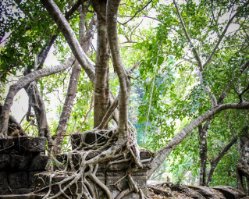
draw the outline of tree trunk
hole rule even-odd
[[[50,133],[47,121],[45,105],[37,87],[36,82],[32,82],[32,83],[25,87],[25,89],[29,97],[30,102],[30,106],[32,106],[34,110],[36,117],[39,132],[39,136],[43,137],[44,135],[48,140],[50,146],[52,144],[51,139]]]
[[[97,52],[95,70],[94,96],[94,127],[98,127],[101,122],[106,112],[109,105],[109,68],[108,64],[109,60],[109,48],[107,38],[107,34],[106,11],[106,1],[104,0],[94,0],[93,5],[94,9],[97,14]],[[103,128],[107,128],[106,124]]]
[[[201,125],[198,126],[199,138],[199,147],[200,165],[199,183],[199,185],[204,186],[206,185],[206,173],[207,155],[207,135],[208,129],[210,122],[210,120],[208,120],[203,126]]]
[[[119,127],[118,125],[119,131],[119,140],[126,140],[127,138],[128,126],[128,100],[130,87],[130,83],[128,77],[121,60],[119,47],[118,43],[117,24],[117,14],[120,1],[121,0],[116,0],[114,1],[108,0],[107,5],[107,25],[108,39],[111,51],[113,65],[114,69],[117,73],[119,80],[120,85],[119,100]]]
[[[55,154],[59,154],[61,151],[61,145],[66,131],[67,125],[73,106],[74,100],[76,96],[78,81],[80,76],[81,68],[77,62],[76,62],[73,67],[72,72],[70,78],[69,84],[65,101],[63,107],[62,112],[60,116],[58,127],[56,132],[56,136],[54,142],[53,153]]]
[[[7,96],[5,102],[2,112],[0,115],[0,136],[2,137],[7,136],[9,118],[10,118],[9,114],[11,106],[12,106],[14,97],[19,90],[25,87],[28,88],[28,84],[35,80],[40,78],[41,77],[56,73],[62,71],[71,65],[70,64],[70,63],[56,67],[52,69],[48,69],[40,70],[47,56],[50,49],[57,37],[57,35],[53,35],[47,44],[38,55],[38,64],[35,69],[39,71],[35,71],[30,74],[19,79],[16,84],[12,85],[10,88]],[[41,97],[36,86],[31,86],[36,89],[35,93],[28,92],[29,97],[31,98],[35,96],[39,99],[38,100],[39,105],[38,106],[44,111],[41,111],[37,109],[35,112],[36,113],[39,130],[44,129],[44,133],[47,136],[49,143],[51,142],[48,127],[47,130],[45,129],[47,125],[45,110],[45,107]],[[75,12],[81,3],[81,0],[78,0],[72,7],[65,15],[65,19],[69,19],[71,15]],[[39,127],[39,125],[40,124],[43,126]],[[32,102],[35,99],[31,99]]]
[[[80,75],[81,69],[81,68],[78,63],[79,62],[76,62],[73,67],[72,72],[70,78],[69,84],[65,101],[63,107],[58,126],[56,133],[55,143],[53,149],[53,153],[58,155],[61,151],[61,146],[67,126],[68,121],[70,117],[70,115],[72,111],[74,99],[75,99],[77,91],[77,87]],[[79,31],[79,40],[81,47],[85,50],[86,54],[89,49],[90,49],[89,45],[91,44],[91,40],[93,36],[93,32],[92,28],[94,28],[93,24],[94,24],[95,19],[94,15],[90,23],[90,28],[86,33],[85,30],[85,18],[86,14],[85,12],[87,8],[85,8],[83,4],[79,9],[80,14]]]

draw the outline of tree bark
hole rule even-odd
[[[218,105],[218,106],[212,108],[200,116],[195,119],[182,129],[166,146],[157,152],[156,153],[154,158],[151,164],[151,168],[148,172],[148,176],[150,177],[157,168],[162,164],[165,159],[173,149],[185,139],[193,130],[195,128],[211,117],[224,110],[231,109],[249,109],[249,102],[244,102],[237,104],[235,103]]]
[[[25,89],[29,97],[30,101],[35,113],[38,126],[38,128],[40,136],[45,136],[48,140],[50,146],[52,146],[52,142],[46,115],[45,106],[44,102],[42,98],[35,82],[33,82],[26,86]],[[34,69],[37,70],[42,69],[44,63],[51,48],[56,40],[58,36],[58,34],[54,34],[56,35],[52,35],[50,39],[38,55],[37,62],[38,62]],[[68,21],[69,20],[73,13],[77,10],[81,3],[81,0],[78,0],[71,8],[70,10],[65,13],[65,17]],[[27,74],[31,72],[32,71],[25,70]]]
[[[117,28],[117,14],[120,1],[121,0],[108,0],[107,3],[107,25],[108,39],[111,51],[113,65],[114,69],[117,73],[119,80],[120,85],[119,102],[119,124],[118,129],[119,127],[119,140],[123,140],[127,139],[128,125],[128,101],[130,85],[128,77],[121,60],[119,47],[118,43]]]
[[[200,186],[205,186],[206,184],[206,172],[207,154],[207,135],[208,129],[210,122],[210,120],[208,120],[203,126],[201,125],[198,126],[199,140],[199,148],[200,166],[199,183]]]
[[[109,60],[109,49],[107,37],[107,33],[106,10],[106,0],[93,0],[93,5],[94,9],[97,14],[97,52],[95,70],[94,96],[94,127],[98,127],[101,122],[105,114],[110,103],[109,100],[109,68],[108,64]],[[107,128],[107,123],[103,128]]]
[[[60,116],[59,123],[56,132],[56,136],[54,141],[53,154],[59,154],[61,151],[61,145],[66,131],[67,125],[73,106],[74,100],[76,96],[78,81],[80,76],[81,68],[78,64],[79,63],[75,63],[73,67],[72,72],[70,78],[69,84],[65,101],[63,107],[62,112]]]

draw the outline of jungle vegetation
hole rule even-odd
[[[69,150],[69,134],[77,132],[115,129],[117,136],[116,145],[103,152],[109,157],[121,146],[126,145],[128,152],[133,153],[135,162],[139,165],[138,150],[142,148],[156,152],[149,175],[152,179],[163,180],[167,178],[176,183],[208,185],[219,185],[223,184],[236,186],[236,165],[239,159],[239,139],[249,122],[249,19],[249,1],[245,0],[198,1],[192,0],[185,1],[173,0],[166,1],[156,0],[146,0],[142,1],[128,0],[44,0],[38,1],[20,0],[6,0],[0,2],[1,16],[0,43],[0,101],[2,108],[0,120],[0,137],[12,136],[8,133],[9,115],[16,116],[15,110],[11,110],[12,104],[17,100],[15,96],[23,89],[28,97],[27,108],[22,115],[23,119],[18,122],[27,135],[47,137],[49,151],[54,155]],[[57,60],[57,64],[52,63],[51,56]]]

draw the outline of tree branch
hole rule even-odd
[[[217,107],[214,107],[195,119],[186,126],[178,133],[176,135],[166,146],[157,152],[151,164],[151,169],[152,170],[148,171],[148,174],[149,178],[152,174],[160,165],[174,148],[184,140],[193,130],[195,128],[205,121],[209,119],[211,117],[224,110],[233,109],[249,109],[249,102],[243,102],[238,104],[236,103],[218,105]]]
[[[53,0],[40,0],[41,2],[47,10],[48,12],[56,23],[58,27],[64,36],[73,53],[77,60],[84,69],[91,80],[94,81],[95,76],[94,71],[94,64],[87,56],[80,45],[77,39],[75,34],[70,26],[68,22],[61,12],[57,5],[55,4]]]
[[[117,73],[119,80],[120,84],[119,105],[119,135],[121,140],[126,138],[127,136],[126,134],[128,130],[128,107],[127,107],[130,85],[128,77],[121,60],[118,43],[117,28],[117,14],[120,1],[121,0],[116,0],[114,1],[108,0],[107,5],[107,25],[108,39],[111,51],[112,59],[114,68]]]
[[[203,68],[206,68],[204,67],[208,65],[211,60],[213,56],[216,52],[220,44],[228,29],[230,25],[233,21],[236,16],[240,13],[240,8],[243,7],[247,6],[249,2],[247,1],[243,6],[239,7],[234,15],[230,18],[221,34],[219,37],[218,41],[215,46],[213,50],[210,55],[206,61],[203,65]]]
[[[0,117],[0,136],[7,136],[8,122],[10,111],[11,105],[12,107],[14,97],[18,91],[25,87],[26,86],[30,83],[34,81],[39,79],[39,78],[43,77],[60,72],[70,67],[74,61],[75,60],[69,59],[67,63],[63,65],[60,65],[56,67],[51,68],[47,68],[39,70],[32,72],[25,76],[21,78],[14,84],[10,86],[9,91],[4,104],[3,111]]]
[[[231,79],[225,87],[221,93],[221,94],[218,99],[217,103],[219,104],[223,102],[223,101],[227,95],[227,93],[231,88],[234,82],[235,78],[235,77]],[[248,61],[244,64],[243,65],[240,70],[240,75],[244,73],[249,66],[249,61]]]
[[[29,97],[30,102],[29,102],[31,107],[32,106],[34,110],[36,117],[37,124],[39,133],[39,136],[43,137],[44,136],[46,137],[48,141],[49,147],[52,146],[52,142],[48,124],[46,114],[45,105],[41,95],[38,89],[36,82],[31,82],[31,83],[24,87]]]
[[[120,24],[125,25],[132,20],[141,12],[153,1],[151,0],[149,0],[143,7],[136,11],[134,15],[129,19],[125,22],[122,22],[124,23],[119,22]]]
[[[191,47],[192,52],[197,62],[197,63],[199,70],[199,74],[200,80],[203,85],[205,89],[205,90],[209,96],[211,101],[211,103],[213,107],[217,105],[217,101],[215,96],[214,95],[211,91],[210,87],[206,85],[204,85],[202,72],[204,67],[203,68],[202,62],[198,53],[192,42],[192,41],[189,35],[184,22],[179,10],[179,8],[175,0],[173,0],[178,16],[180,20],[180,22],[183,28],[184,33]]]
[[[58,126],[56,132],[55,144],[53,148],[53,153],[58,155],[61,151],[61,146],[64,136],[65,131],[66,133],[67,124],[71,114],[73,106],[73,103],[76,96],[78,82],[80,76],[81,68],[78,63],[79,62],[76,62],[73,67],[70,78],[66,97],[60,117]],[[79,41],[81,45],[82,48],[90,49],[86,45],[83,47],[84,44],[87,44],[88,42],[85,38],[86,34],[84,29],[86,12],[85,14],[84,11],[86,10],[85,8],[83,4],[79,9],[80,14],[79,29]],[[88,37],[89,41],[92,37]]]
[[[188,33],[184,22],[179,10],[179,8],[176,1],[174,0],[173,1],[173,2],[175,6],[177,13],[178,16],[181,24],[183,28],[184,33],[191,47],[191,49],[196,60],[198,64],[198,66],[201,72],[203,71],[203,69],[202,62],[198,53],[192,42],[192,41]]]

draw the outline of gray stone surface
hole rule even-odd
[[[46,138],[34,137],[22,136],[24,137],[17,137],[1,138],[0,141],[0,154],[7,154],[12,153],[19,154],[27,152],[35,153],[36,152],[45,152],[45,150]]]
[[[0,139],[0,195],[7,194],[6,198],[16,197],[11,194],[25,194],[33,191],[34,187],[34,176],[36,173],[44,171],[48,160],[48,157],[42,154],[45,150],[45,138],[19,137],[11,138]],[[4,198],[2,195],[0,198]],[[22,198],[20,195],[18,198]],[[25,196],[26,199],[29,196]]]

